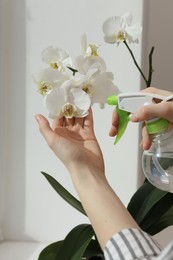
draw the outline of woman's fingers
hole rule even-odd
[[[39,127],[39,129],[41,133],[45,139],[48,145],[51,147],[54,139],[56,136],[56,135],[50,126],[49,122],[48,121],[44,116],[40,115],[36,115],[35,117],[38,123]]]
[[[160,89],[153,87],[148,87],[150,88],[146,88],[143,90],[141,91],[144,92],[152,93],[164,96],[168,96],[173,94],[172,92]]]
[[[54,130],[59,127],[62,127],[64,123],[64,119],[62,116],[61,118],[57,118],[53,119],[52,125],[52,129]]]
[[[112,113],[112,123],[109,133],[110,136],[114,137],[117,133],[118,129],[119,119],[118,115],[115,109],[114,109]]]
[[[136,122],[145,121],[154,118],[154,117],[165,118],[171,122],[173,122],[173,103],[172,101],[168,102],[170,101],[166,102],[162,102],[157,104],[149,105],[141,107],[138,111],[131,116],[131,121]]]
[[[84,122],[84,118],[78,118],[76,117],[74,121],[74,126],[79,126],[83,128]]]
[[[147,131],[146,126],[143,126],[142,131],[142,138],[141,145],[142,149],[147,150],[150,148],[151,144],[152,141],[150,136],[148,135]]]
[[[91,127],[89,128],[93,129],[93,115],[91,107],[88,112],[88,114],[84,119],[84,123],[83,121],[84,128],[86,128]]]
[[[75,118],[73,117],[71,118],[66,118],[64,119],[65,125],[63,126],[73,126],[75,122]]]
[[[60,127],[64,127],[73,126],[75,121],[75,120],[74,116],[73,118],[68,118],[62,117],[60,118],[56,118],[54,119],[52,124],[52,128],[54,131],[58,128]]]

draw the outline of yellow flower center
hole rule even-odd
[[[90,86],[88,85],[86,85],[82,87],[82,90],[86,92],[88,94],[90,94]]]
[[[51,83],[47,82],[43,82],[43,80],[38,87],[38,91],[41,95],[45,95],[52,90],[53,87]]]
[[[123,31],[119,31],[117,37],[118,40],[120,41],[124,41],[125,39],[125,32]]]
[[[95,45],[89,44],[89,46],[91,50],[91,55],[95,56],[99,56],[97,52],[98,47]]]
[[[61,113],[64,117],[71,118],[77,115],[76,109],[75,105],[68,103],[66,103],[63,107],[61,111]]]
[[[58,70],[59,67],[57,63],[53,62],[50,63],[50,67],[52,67],[54,69]]]
[[[82,90],[86,92],[89,96],[91,96],[95,93],[92,91],[91,92],[92,88],[91,85],[87,84],[88,85],[84,85],[82,88]]]

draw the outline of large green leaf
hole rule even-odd
[[[144,196],[143,200],[144,199],[143,203],[142,203],[140,208],[138,210],[138,215],[137,213],[135,220],[138,222],[136,223],[141,223],[142,221],[145,217],[155,204],[167,194],[167,192],[159,190],[160,189],[154,188],[146,198]]]
[[[163,191],[160,190],[156,188],[151,184],[147,181],[136,191],[136,192],[131,199],[127,208],[142,229],[151,234],[150,232],[154,232],[158,233],[160,229],[156,223],[160,223],[160,221],[160,220],[167,211],[172,207],[173,203],[173,194]],[[162,222],[161,223],[163,223],[164,229],[169,223],[173,223],[170,221],[168,222]],[[155,226],[154,231],[151,230],[152,226]],[[167,219],[169,219],[168,216]]]
[[[51,185],[60,196],[67,202],[76,209],[83,214],[86,215],[85,211],[84,210],[80,201],[78,200],[65,189],[60,183],[51,176],[48,174],[44,172],[41,172],[45,177]]]
[[[143,204],[145,199],[149,197],[151,193],[155,188],[150,182],[146,181],[134,194],[131,199],[127,207],[128,210],[135,220],[136,220],[136,216],[138,215],[139,211]]]
[[[59,249],[61,246],[63,242],[64,241],[57,241],[59,242],[55,242],[49,245],[42,250],[38,258],[38,260],[55,260],[56,258],[57,252],[58,254]]]
[[[94,256],[103,255],[103,252],[98,241],[99,240],[92,239],[88,245],[83,255],[84,257],[89,258]]]
[[[145,217],[140,224],[141,228],[146,231],[160,220],[161,217],[171,208],[172,208],[173,204],[173,195],[172,193],[168,193],[164,196],[156,203],[154,205],[146,215]]]
[[[169,226],[173,225],[173,206],[160,218],[159,219],[159,220],[154,223],[153,224],[153,225],[149,227],[146,231],[151,235],[154,235],[158,233]]]
[[[66,237],[58,252],[57,257],[56,255],[56,260],[81,260],[82,256],[83,256],[85,251],[91,240],[94,235],[94,232],[92,226],[89,224],[83,224],[79,225],[70,231],[70,232]]]
[[[56,260],[58,256],[57,255],[59,250],[61,246],[64,242],[65,241],[61,240],[53,243],[45,247],[41,252],[38,258],[38,260]],[[98,241],[94,239],[91,239],[91,240],[86,248],[84,253],[83,254],[84,257],[89,258],[94,256],[103,255],[103,253]]]

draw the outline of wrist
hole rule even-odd
[[[99,179],[104,177],[106,180],[105,176],[104,171],[104,165],[102,165],[102,166],[96,163],[91,165],[89,162],[85,163],[81,161],[76,163],[76,162],[72,161],[74,162],[69,163],[67,167],[68,170],[71,176],[72,180],[81,181],[90,181],[94,179]]]
[[[104,172],[104,167],[99,167],[92,164],[92,165],[88,163],[88,164],[80,162],[76,163],[72,162],[67,168],[69,172],[74,186],[79,196],[80,197],[83,193],[84,195],[89,192],[88,191],[92,193],[92,190],[95,190],[99,188],[103,183],[107,183],[107,181]]]

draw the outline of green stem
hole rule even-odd
[[[79,71],[71,67],[67,66],[67,68],[73,72],[73,76],[75,76],[75,74]]]
[[[154,45],[151,49],[149,56],[149,69],[148,76],[147,87],[150,87],[151,86],[152,76],[153,70],[152,61],[152,57],[154,50]]]
[[[134,62],[136,66],[144,80],[146,84],[147,87],[148,85],[148,81],[143,73],[136,60],[132,51],[128,45],[126,41],[124,41],[124,43],[126,46],[131,55]]]

